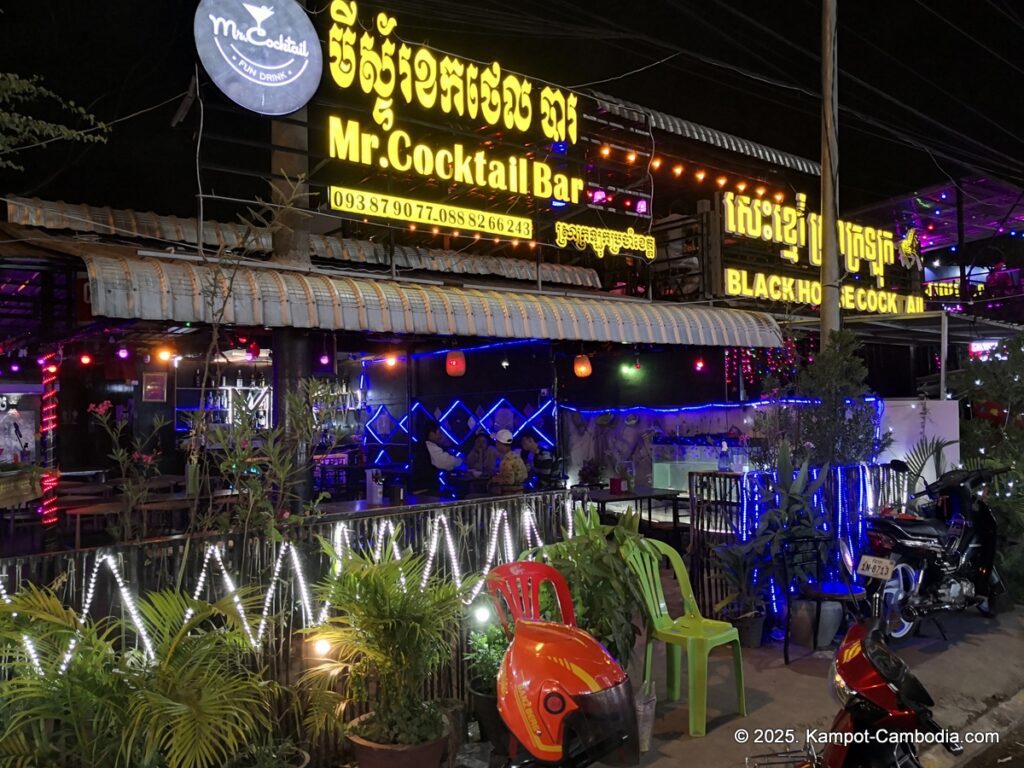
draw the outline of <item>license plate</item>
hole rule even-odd
[[[864,576],[887,581],[891,578],[894,568],[894,563],[891,559],[878,557],[867,555],[862,555],[858,564],[857,573]]]

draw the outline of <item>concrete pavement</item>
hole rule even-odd
[[[760,729],[791,729],[800,745],[808,728],[828,729],[839,705],[829,695],[826,677],[832,657],[832,651],[811,652],[798,646],[791,647],[792,665],[783,665],[781,642],[759,649],[743,649],[748,717],[737,716],[728,649],[717,649],[709,667],[708,728],[706,737],[689,737],[687,702],[665,702],[664,652],[659,649],[655,670],[659,699],[651,750],[641,759],[642,768],[667,768],[682,765],[713,766],[742,766],[747,756],[783,750],[786,744],[738,744],[734,734],[741,727],[753,736]],[[947,729],[963,732],[972,729],[971,725],[1024,689],[1024,610],[1019,609],[989,621],[973,611],[941,618],[949,640],[944,642],[933,624],[926,622],[921,635],[895,648],[936,700],[935,717]],[[977,751],[954,761],[931,762],[935,768],[964,765]],[[998,721],[981,719],[980,730],[1010,727]],[[639,680],[641,669],[632,668],[633,679]]]

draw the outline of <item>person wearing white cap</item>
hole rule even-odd
[[[521,491],[528,476],[527,468],[519,452],[512,450],[513,435],[508,429],[501,429],[495,435],[495,441],[500,460],[498,470],[491,483],[490,490],[501,493]]]

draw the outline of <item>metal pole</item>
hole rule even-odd
[[[836,0],[823,0],[822,23],[822,84],[821,209],[822,232],[821,237],[821,267],[822,301],[820,309],[820,346],[823,350],[828,344],[830,332],[839,330],[841,325],[840,302],[840,286],[837,215],[838,150],[837,127],[836,30]]]
[[[972,298],[967,274],[964,247],[964,218],[963,195],[959,182],[956,186],[957,245],[957,256],[956,261],[959,266],[959,293],[960,303],[964,306],[968,306]]]
[[[948,349],[948,316],[944,308],[941,315],[940,330],[940,374],[939,399],[943,400],[946,399],[947,359]]]

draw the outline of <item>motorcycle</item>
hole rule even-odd
[[[911,635],[923,617],[947,611],[961,611],[970,606],[977,606],[984,615],[993,616],[996,610],[995,600],[1006,591],[995,566],[998,527],[994,515],[982,498],[980,488],[1007,469],[960,469],[947,472],[911,498],[906,511],[901,513],[886,509],[879,516],[866,519],[868,557],[862,560],[860,573],[878,578],[881,572],[887,638],[897,640]],[[891,462],[895,471],[905,472],[907,468],[903,462]]]
[[[916,741],[921,738],[928,743],[940,743],[953,755],[962,754],[963,747],[954,734],[945,731],[936,721],[930,708],[935,704],[927,691],[901,658],[890,650],[884,640],[885,621],[880,617],[881,594],[874,599],[873,615],[852,625],[838,648],[829,671],[829,684],[833,695],[841,706],[828,731],[808,731],[805,749],[796,751],[748,758],[747,768],[762,768],[788,766],[792,768],[920,768]]]

